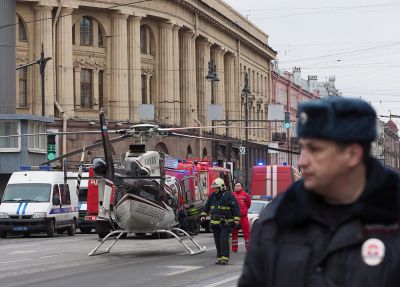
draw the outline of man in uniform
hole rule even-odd
[[[221,265],[228,265],[230,251],[229,240],[230,234],[233,225],[238,227],[240,219],[240,210],[237,202],[234,196],[226,188],[224,182],[221,178],[217,178],[213,181],[212,186],[213,192],[208,199],[201,215],[201,220],[204,220],[207,215],[210,214],[210,227],[213,233],[215,243],[217,251],[217,261],[214,263]]]
[[[234,228],[232,232],[232,242],[231,251],[235,253],[238,251],[238,235],[239,229],[242,229],[245,242],[246,251],[248,251],[249,246],[250,234],[250,228],[248,218],[248,210],[251,205],[251,200],[250,196],[247,192],[243,191],[242,186],[240,182],[235,184],[235,190],[234,195],[239,205],[241,214],[240,224],[240,228]]]
[[[322,100],[303,103],[299,106],[297,130],[301,152],[297,163],[302,171],[303,179],[296,182],[283,194],[274,199],[263,211],[252,229],[250,246],[238,286],[243,287],[257,286],[280,287],[287,286],[328,287],[389,287],[400,286],[400,201],[399,192],[400,182],[398,174],[384,166],[370,155],[371,143],[376,137],[376,113],[370,105],[363,100],[338,97],[329,97]]]

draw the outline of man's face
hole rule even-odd
[[[298,164],[301,169],[304,182],[306,188],[324,196],[336,183],[341,182],[340,180],[348,171],[348,164],[350,160],[349,151],[349,147],[341,147],[332,141],[320,139],[306,139],[302,138],[299,142],[301,150]]]
[[[220,189],[218,188],[212,188],[213,192],[217,192],[215,193],[219,192]]]
[[[242,187],[240,183],[236,183],[238,184],[235,184],[235,191],[239,191],[243,188]]]

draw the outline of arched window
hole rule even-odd
[[[79,19],[79,28],[74,24],[72,28],[72,39],[73,45],[89,46],[93,46],[101,48],[105,48],[106,44],[105,33],[103,28],[99,22],[94,18],[90,16],[84,16]]]
[[[84,45],[91,46],[93,45],[93,18],[89,16],[84,16],[80,18],[80,45]]]
[[[155,151],[162,152],[166,154],[168,154],[168,148],[165,143],[161,142],[157,143],[155,147]]]
[[[193,154],[191,146],[192,145],[188,145],[187,148],[187,153],[186,158],[192,158],[193,156]]]
[[[202,158],[206,158],[208,155],[208,151],[206,147],[204,147],[202,153]]]
[[[19,41],[28,41],[27,33],[26,30],[25,25],[21,18],[22,17],[18,17],[18,32],[19,36],[18,37]]]
[[[144,25],[142,25],[140,29],[140,49],[142,54],[146,54],[154,56],[155,54],[155,47],[154,36],[151,30],[148,26]]]

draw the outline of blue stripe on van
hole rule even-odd
[[[23,203],[24,202],[20,202],[17,210],[16,214],[19,215],[20,209]]]
[[[22,211],[22,215],[25,215],[26,207],[27,209],[28,202],[26,202],[24,206]]]

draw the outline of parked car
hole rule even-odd
[[[248,218],[250,227],[250,231],[251,230],[253,223],[257,221],[262,210],[270,203],[272,198],[271,197],[253,196],[251,200],[251,206],[248,211]]]

